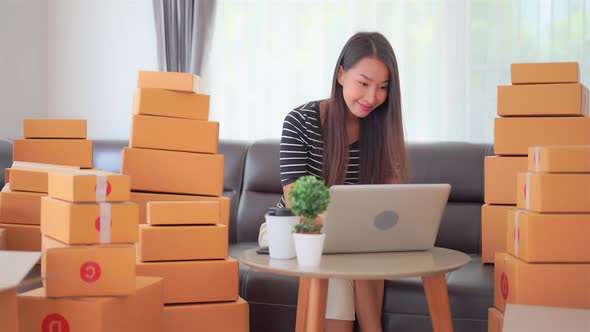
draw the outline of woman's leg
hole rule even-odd
[[[384,291],[384,280],[355,280],[354,284],[356,316],[359,322],[360,328],[362,332],[382,332],[382,311]]]
[[[354,289],[354,284],[352,280],[336,279],[329,279],[327,298],[327,302],[325,328],[325,332],[352,332],[355,318]]]

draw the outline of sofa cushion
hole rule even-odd
[[[0,179],[0,188],[4,187],[5,181],[5,169],[10,167],[12,163],[13,155],[13,147],[12,142],[4,139],[0,137],[0,172],[1,170]]]

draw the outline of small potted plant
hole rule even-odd
[[[301,217],[301,222],[294,226],[294,240],[297,258],[299,265],[306,266],[317,266],[320,264],[325,234],[321,233],[322,224],[316,222],[316,218],[327,209],[330,199],[329,191],[323,180],[318,179],[313,176],[303,176],[298,179],[289,193],[292,213]]]

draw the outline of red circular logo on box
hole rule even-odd
[[[68,321],[61,315],[53,313],[55,314],[50,314],[45,317],[42,323],[42,332],[69,332],[70,330]]]
[[[102,218],[98,217],[95,222],[95,226],[96,230],[100,232],[101,230],[101,219]],[[110,220],[110,224],[112,228],[112,220]]]
[[[107,183],[106,194],[107,196],[111,194],[112,188],[111,184],[108,180]],[[95,192],[97,191],[97,188],[96,184],[94,188]]]
[[[507,274],[504,272],[502,272],[501,277],[501,291],[503,299],[506,300],[508,296],[509,289],[508,280]]]
[[[80,271],[80,278],[86,282],[94,282],[98,280],[100,278],[101,274],[101,269],[99,264],[95,262],[91,261],[88,261],[81,266]]]

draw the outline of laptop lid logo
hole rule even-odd
[[[383,211],[376,216],[374,220],[374,224],[377,229],[382,230],[386,230],[390,229],[396,225],[398,223],[399,219],[399,215],[394,211]]]

